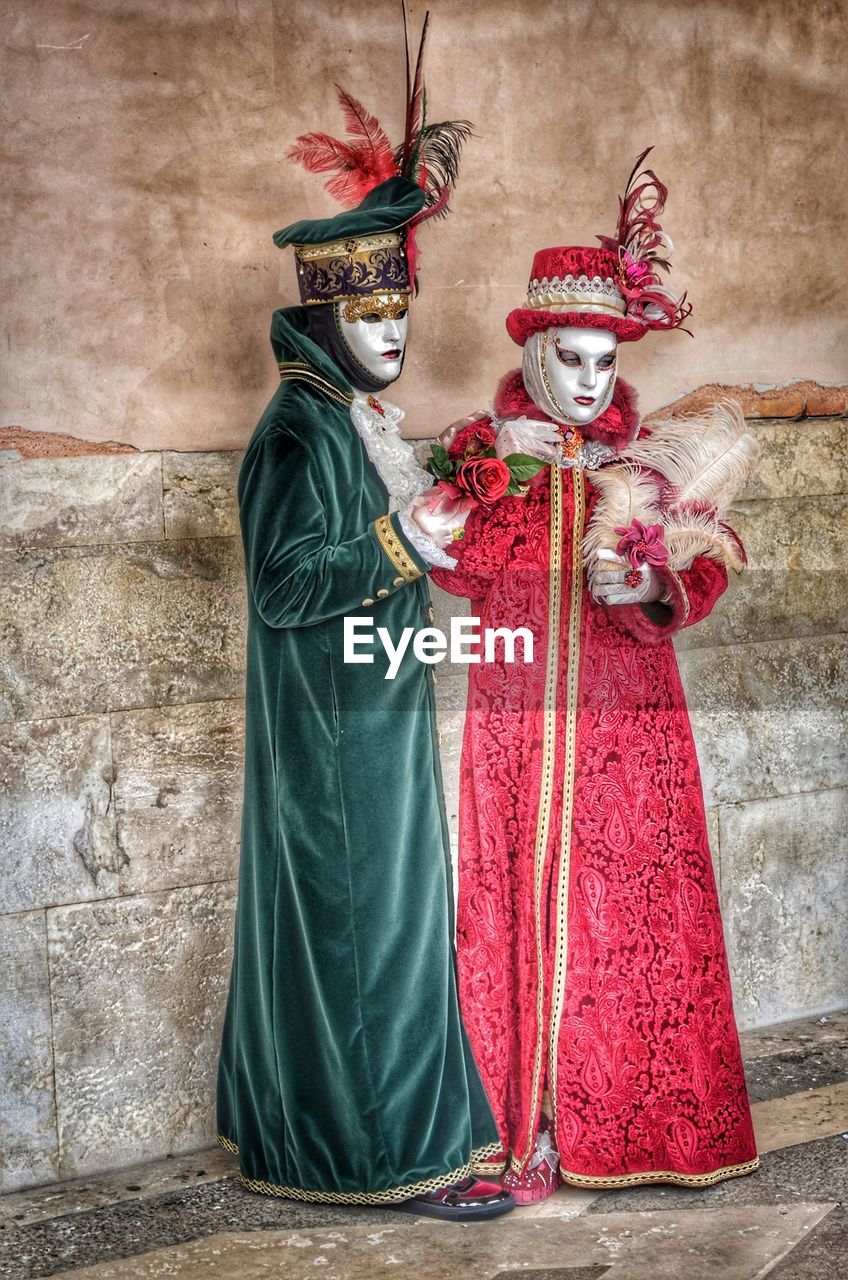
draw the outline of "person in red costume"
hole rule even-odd
[[[745,551],[723,517],[757,454],[736,406],[640,429],[634,392],[617,374],[618,344],[682,325],[692,309],[660,283],[671,246],[657,222],[668,193],[651,170],[639,171],[644,152],[627,182],[616,237],[600,237],[600,248],[556,247],[536,253],[527,303],[507,317],[508,333],[524,349],[523,366],[502,379],[493,409],[444,441],[455,458],[474,455],[482,426],[494,430],[498,457],[529,453],[544,464],[522,493],[475,506],[452,549],[455,570],[434,569],[431,577],[448,592],[469,598],[482,627],[530,628],[535,660],[471,664],[461,769],[458,958],[462,1011],[503,1142],[504,1181],[520,1204],[541,1200],[564,1182],[598,1189],[660,1182],[702,1187],[753,1171],[758,1163],[737,1033],[696,753],[671,637],[707,616],[726,587],[728,569],[741,570]]]

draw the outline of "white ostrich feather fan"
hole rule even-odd
[[[735,496],[748,479],[759,455],[759,444],[747,431],[741,408],[735,401],[725,401],[716,405],[709,414],[665,421],[658,425],[651,436],[633,443],[623,452],[622,457],[661,473],[675,489],[672,505],[679,506],[688,502],[703,503],[714,509],[718,517],[723,516]]]
[[[620,538],[613,527],[630,525],[635,518],[646,524],[663,524],[669,569],[687,569],[697,555],[706,555],[739,572],[744,563],[739,544],[723,519],[732,501],[751,475],[760,451],[757,441],[747,431],[740,405],[730,400],[717,404],[710,413],[660,422],[649,437],[637,441],[622,452],[618,463],[589,473],[589,480],[600,493],[584,541],[584,558],[591,588],[600,548],[614,550]]]

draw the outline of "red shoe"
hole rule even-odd
[[[503,1179],[503,1188],[511,1192],[517,1205],[525,1205],[540,1202],[553,1194],[563,1184],[559,1172],[559,1156],[548,1128],[542,1128],[537,1135],[534,1151],[523,1174],[517,1174],[510,1170],[505,1173]]]
[[[469,1177],[461,1182],[427,1193],[420,1194],[395,1206],[398,1211],[428,1217],[461,1222],[492,1219],[515,1209],[516,1202],[512,1195],[497,1184]]]

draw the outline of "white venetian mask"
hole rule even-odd
[[[372,295],[337,304],[338,326],[343,339],[354,358],[368,373],[381,382],[390,383],[397,379],[401,372],[407,339],[408,321],[408,298],[406,294],[387,293]]]
[[[617,340],[614,334],[606,330],[574,326],[562,326],[531,335],[525,346],[524,365],[525,384],[536,403],[556,420],[579,426],[591,423],[605,411],[612,399],[617,371]]]

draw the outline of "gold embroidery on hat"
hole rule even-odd
[[[578,277],[569,274],[561,278],[557,276],[531,280],[526,303],[526,308],[556,311],[598,311],[621,315],[626,313],[626,302],[613,278],[589,277],[583,274]]]
[[[381,233],[342,240],[330,241],[315,245],[307,244],[297,244],[293,246],[296,257],[302,261],[311,261],[334,258],[341,255],[354,256],[366,255],[377,249],[392,248],[400,248],[401,238],[397,233],[391,234]]]

